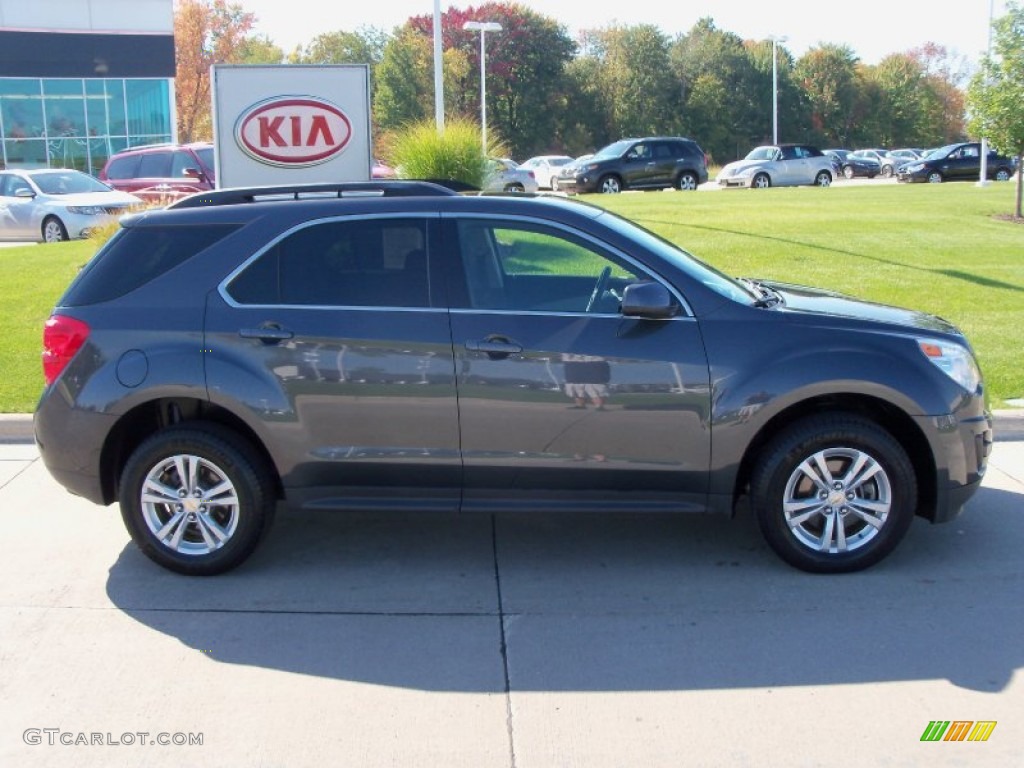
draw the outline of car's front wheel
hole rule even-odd
[[[698,185],[698,180],[695,174],[688,172],[682,172],[676,180],[675,186],[678,190],[685,191],[692,191],[697,189]]]
[[[1011,178],[1011,174],[1009,170],[1004,168],[1001,168],[996,171],[995,180],[1000,181],[1007,181]]]
[[[881,176],[884,178],[890,178],[893,176],[894,170],[892,166],[886,165],[881,168]]]
[[[771,180],[767,173],[759,173],[754,178],[752,182],[752,188],[769,188],[771,185]]]
[[[42,237],[44,242],[49,243],[67,241],[69,238],[67,230],[61,220],[55,216],[49,216],[43,221],[42,228]]]
[[[190,575],[212,575],[232,569],[249,557],[272,522],[276,500],[265,462],[236,433],[214,424],[172,426],[154,434],[140,444],[125,465],[118,490],[122,518],[131,537],[146,556],[170,570]]]
[[[943,179],[942,175],[937,171],[930,171],[927,176],[927,181],[930,183],[942,183]]]
[[[599,189],[602,194],[617,194],[621,192],[622,186],[620,179],[617,176],[609,175],[602,178],[599,183]]]
[[[826,171],[820,171],[815,178],[814,185],[821,187],[829,187],[832,181],[832,177],[830,173]]]
[[[917,501],[917,481],[907,453],[891,434],[874,422],[858,416],[826,413],[796,422],[773,439],[760,454],[751,481],[751,503],[766,541],[783,560],[802,570],[820,573],[837,573],[857,571],[873,565],[890,553],[904,537],[913,519]]]

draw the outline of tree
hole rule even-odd
[[[848,46],[826,44],[810,50],[799,59],[795,67],[794,75],[810,107],[812,125],[830,142],[842,146],[848,142],[853,126],[858,120],[859,93],[857,69],[858,59]]]
[[[244,46],[245,36],[255,22],[254,14],[245,12],[239,5],[230,5],[224,0],[180,0],[174,18],[176,61],[175,89],[179,140],[183,142],[213,139],[211,109],[211,66],[216,63],[238,63],[245,52]]]
[[[1006,14],[994,22],[993,52],[984,58],[981,70],[974,76],[968,89],[967,104],[971,114],[969,126],[973,134],[985,137],[998,150],[1017,159],[1017,188],[1014,217],[1022,219],[1022,193],[1024,189],[1024,170],[1020,167],[1024,159],[1024,111],[1021,107],[1024,102],[1024,7],[1014,2],[1008,2]]]

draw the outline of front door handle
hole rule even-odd
[[[290,339],[294,337],[294,333],[291,331],[282,327],[275,323],[265,323],[256,328],[243,328],[239,330],[239,334],[242,338],[253,339],[257,339],[267,344],[275,344]]]
[[[470,340],[465,342],[465,348],[470,351],[482,352],[487,354],[492,359],[502,359],[514,354],[521,353],[523,349],[522,345],[503,337],[497,336],[491,336],[481,340]]]

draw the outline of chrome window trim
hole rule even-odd
[[[695,314],[690,306],[672,284],[664,278],[619,249],[590,235],[589,233],[562,223],[539,217],[516,214],[490,214],[471,212],[446,212],[439,213],[442,220],[455,219],[479,219],[493,221],[510,221],[535,224],[551,229],[561,230],[591,243],[600,250],[611,253],[629,264],[639,272],[662,284],[679,303],[682,310],[687,318],[695,318]],[[606,315],[582,312],[546,312],[534,310],[475,310],[471,308],[467,311],[477,313],[520,314],[539,314],[581,317],[597,317],[601,316],[622,317],[621,313]],[[452,312],[461,312],[462,308],[457,310],[453,308]]]
[[[350,305],[263,304],[241,303],[234,299],[229,293],[227,289],[231,281],[269,250],[286,238],[306,228],[342,221],[380,219],[423,219],[428,221],[441,219],[438,212],[388,212],[382,213],[337,215],[308,220],[294,226],[276,236],[247,258],[218,283],[217,292],[228,305],[234,308],[251,308],[258,309],[277,308],[299,309],[376,310],[390,310],[423,312],[428,311],[448,311],[443,307],[394,307],[378,305]]]

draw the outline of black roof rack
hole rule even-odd
[[[350,197],[399,197],[422,196],[449,196],[476,189],[460,182],[437,180],[376,180],[361,182],[317,183],[228,188],[192,194],[171,204],[166,208],[173,209],[292,200],[333,199]]]

